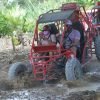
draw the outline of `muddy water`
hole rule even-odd
[[[100,100],[100,92],[96,94],[97,100]]]
[[[72,92],[85,91],[86,90],[93,91],[97,91],[98,89],[99,87],[100,89],[100,83],[98,82],[96,83],[89,83],[82,85],[84,86],[75,87],[68,89],[69,93]]]
[[[37,96],[38,99],[38,95],[39,91],[41,95],[42,94],[44,90],[44,96],[43,94],[44,98],[46,93],[48,97],[49,94],[53,95],[57,95],[59,96],[60,94],[61,98],[65,95],[67,95],[73,92],[86,91],[86,90],[90,91],[94,90],[92,91],[97,91],[100,86],[100,80],[99,82],[89,81],[88,78],[85,78],[85,80],[79,81],[73,82],[75,83],[66,82],[66,80],[59,82],[58,83],[53,85],[48,85],[48,83],[45,87],[41,85],[41,87],[37,88],[36,87],[37,92],[34,92],[34,86],[32,90],[28,90],[30,89],[26,90],[30,92],[27,93],[31,94],[33,91],[36,97]],[[87,70],[88,71],[95,70],[100,67],[100,62],[96,60],[96,58],[94,57],[91,62],[90,62],[86,65],[85,66]],[[1,66],[0,73],[0,81],[1,79],[5,80],[3,79],[7,80],[7,77],[8,65],[3,65],[5,66]],[[4,94],[4,97],[8,98],[7,94],[9,94],[9,99],[12,94],[14,98],[14,94],[12,93],[10,94],[9,90],[6,94],[5,92],[6,96]],[[100,100],[100,95],[98,92],[97,96],[98,94],[98,100]],[[15,60],[14,58],[14,61],[14,62],[20,59]],[[16,95],[20,94],[16,92]],[[7,89],[9,85],[8,85],[6,89]],[[58,100],[62,100],[64,99],[60,99]],[[13,60],[14,57],[12,57]],[[57,100],[59,99],[54,99]],[[5,82],[7,83],[9,82]],[[4,84],[6,85],[8,84]],[[4,100],[6,100],[5,98]],[[74,100],[73,98],[72,100]],[[76,98],[75,100],[77,100]],[[91,98],[90,100],[92,100]],[[24,90],[23,91],[24,93]]]

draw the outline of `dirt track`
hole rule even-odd
[[[0,100],[20,100],[20,99],[24,100],[95,100],[97,99],[92,99],[92,95],[93,96],[90,91],[96,91],[100,92],[100,77],[97,77],[97,81],[96,78],[91,73],[87,73],[83,79],[83,80],[78,81],[74,82],[69,82],[65,80],[60,80],[60,81],[53,84],[48,84],[50,83],[43,85],[42,83],[38,83],[38,86],[37,83],[30,83],[32,84],[28,87],[27,85],[26,88],[32,88],[30,89],[21,89],[26,87],[23,86],[23,81],[20,82],[22,83],[18,83],[17,87],[13,85],[11,81],[10,83],[7,79],[7,72],[10,65],[12,63],[19,61],[23,61],[28,60],[28,54],[29,50],[24,50],[26,51],[19,51],[15,53],[11,52],[13,51],[1,52],[0,55],[0,92]],[[100,70],[100,62],[96,60],[95,55],[94,57],[91,62],[90,62],[86,65],[85,65],[88,71],[91,69],[92,70],[98,70],[98,67]],[[91,98],[89,99],[83,99],[87,94],[80,92],[78,91],[86,91],[88,90],[89,94]],[[76,92],[82,93],[79,96]],[[73,92],[75,92],[76,93],[69,95],[69,94]],[[83,93],[85,95],[82,97],[82,95]],[[73,99],[70,98],[71,95]],[[80,97],[81,99],[78,99],[77,98],[77,97],[79,98]],[[10,91],[6,91],[7,90],[11,90]],[[76,99],[75,99],[74,98],[76,96]],[[5,91],[1,91],[4,90],[6,90]],[[66,98],[69,97],[69,99]],[[30,81],[29,79],[28,81]],[[15,81],[14,83],[16,83]],[[94,92],[93,94],[95,94]],[[100,100],[99,98],[98,100]],[[17,91],[16,89],[17,88]]]

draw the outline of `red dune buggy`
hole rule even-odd
[[[93,45],[95,39],[95,41],[96,49],[100,48],[100,37],[97,33],[95,28],[91,21],[89,19],[83,6],[79,6],[75,3],[66,3],[68,4],[63,4],[61,8],[59,9],[54,9],[47,12],[43,14],[41,14],[36,22],[36,26],[35,28],[33,40],[32,45],[29,56],[30,62],[30,64],[32,68],[31,70],[33,74],[35,80],[50,80],[58,78],[63,74],[59,74],[63,71],[64,72],[67,80],[74,80],[82,78],[83,73],[81,65],[84,64],[91,59],[92,55],[95,53],[94,49],[95,49]],[[84,40],[84,45],[82,44],[83,46],[82,51],[81,64],[78,59],[71,50],[70,48],[68,49],[64,49],[63,45],[64,37],[64,20],[69,19],[71,19],[77,9],[78,9],[79,13],[79,18],[78,20],[84,25],[86,24],[88,28],[88,30],[84,29],[84,34],[83,32]],[[57,43],[51,43],[47,45],[40,45],[39,42],[40,41],[39,32],[41,28],[42,27],[47,24],[53,26],[54,30],[53,28],[52,31],[58,30],[59,34],[61,34],[61,40],[59,44],[59,47]],[[26,71],[30,68],[24,64],[20,62],[13,64],[10,68],[8,73],[9,79],[13,79],[21,73]],[[97,56],[99,59],[100,55],[100,51]],[[47,55],[43,55],[43,53],[47,53]],[[83,41],[82,38],[81,41]],[[82,28],[81,30],[83,30]]]

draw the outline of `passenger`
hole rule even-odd
[[[58,30],[55,24],[49,24],[50,30],[50,35],[52,43],[56,44],[57,42],[56,34],[58,33]]]
[[[48,25],[44,25],[43,27],[43,31],[49,31],[50,33],[50,27]]]
[[[41,32],[39,33],[40,39],[40,40],[39,44],[42,45],[49,45],[51,43],[50,34],[48,31],[43,31],[45,32]]]
[[[49,28],[46,24],[43,28],[43,31],[39,33],[40,40],[39,44],[42,45],[47,45],[51,43],[50,33]]]
[[[80,47],[80,32],[77,30],[73,29],[72,24],[72,22],[70,20],[66,20],[65,23],[65,29],[66,27],[64,38],[64,48],[69,49],[67,48],[71,48],[71,49],[75,55],[76,55],[78,47],[79,49]]]
[[[49,28],[46,24],[43,28],[43,31],[39,33],[39,39],[40,37],[39,45],[44,45],[42,46],[48,45],[52,43],[50,37],[50,33]],[[49,52],[43,52],[38,55],[40,56],[49,56]],[[45,58],[42,59],[41,57],[39,60],[47,61],[49,58],[49,57]]]

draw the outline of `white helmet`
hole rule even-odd
[[[72,25],[72,21],[70,20],[66,20],[65,24],[68,25]]]

